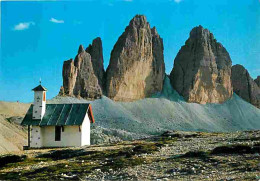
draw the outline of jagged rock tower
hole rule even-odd
[[[109,65],[106,74],[106,86],[107,96],[112,99],[118,101],[131,101],[140,99],[151,96],[153,94],[162,90],[165,71],[163,51],[163,43],[162,39],[157,32],[155,27],[151,29],[146,17],[141,15],[136,15],[130,22],[125,31],[119,38],[112,51]]]
[[[60,95],[64,95],[80,97],[84,98],[95,99],[101,97],[102,93],[103,85],[103,79],[104,73],[103,62],[102,47],[101,38],[96,38],[98,39],[93,40],[93,44],[88,47],[86,52],[81,44],[79,47],[78,52],[75,58],[75,61],[72,59],[64,62],[63,67],[63,87],[61,88]]]
[[[86,52],[88,52],[91,56],[91,60],[95,76],[98,78],[98,83],[104,93],[105,79],[104,61],[103,58],[103,51],[102,42],[100,37],[99,37],[95,39],[94,39],[90,45],[86,48]]]
[[[182,46],[176,57],[174,61],[174,67],[170,75],[171,83],[174,89],[184,97],[186,101],[190,102],[203,103],[221,103],[225,101],[231,97],[233,93],[231,82],[231,67],[232,63],[229,55],[225,48],[221,44],[217,42],[212,33],[209,32],[209,30],[205,29],[201,26],[199,26],[192,29],[189,39],[186,41],[184,46]]]
[[[256,76],[258,77],[254,80],[258,86],[259,88],[260,86],[260,76]]]
[[[257,84],[257,80],[255,83],[254,81],[251,77],[246,69],[241,65],[235,65],[233,66],[232,67],[232,83],[234,91],[234,92],[246,101],[250,103],[259,108],[260,108],[260,89]]]

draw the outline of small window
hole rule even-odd
[[[43,92],[43,101],[46,101],[46,92]]]
[[[62,129],[61,128],[63,127],[59,126],[55,126],[55,141],[61,141],[61,131]]]

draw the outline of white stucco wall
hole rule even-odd
[[[42,131],[41,127],[37,126],[32,126],[31,129],[30,142],[30,146],[33,148],[39,148],[43,146],[42,143],[43,142]]]
[[[46,97],[46,91],[35,91],[34,94],[34,98],[33,113],[33,119],[42,119],[43,115],[45,114],[46,106],[46,101],[43,100],[43,96],[44,92]]]
[[[79,130],[79,126],[64,126],[64,132],[61,132],[61,140],[59,141],[55,141],[55,126],[44,126],[43,128],[42,126],[43,146],[44,147],[62,147],[77,146],[81,146],[81,133]]]
[[[81,136],[81,146],[88,145],[90,145],[90,121],[88,115],[86,114],[85,118],[82,125]]]

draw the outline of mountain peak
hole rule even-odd
[[[215,39],[214,38],[213,34],[208,30],[209,29],[203,28],[204,27],[200,25],[198,26],[193,28],[190,33],[190,38],[194,39],[202,37],[202,38],[206,38],[207,39],[211,38]]]
[[[254,81],[251,77],[249,73],[245,68],[244,66],[238,64],[233,66],[232,67],[232,72],[231,76],[233,88],[234,92],[246,101],[254,105],[259,108],[260,108],[260,89],[258,85],[257,86],[257,81]]]
[[[107,96],[117,101],[131,101],[141,99],[149,96],[162,90],[163,81],[165,73],[165,69],[163,53],[163,42],[155,28],[151,29],[146,17],[142,15],[136,15],[130,22],[125,31],[119,38],[114,47],[111,53],[110,62],[106,74],[106,86]]]
[[[149,22],[148,24],[146,16],[142,15],[137,15],[130,21],[129,26],[134,27],[138,27],[136,28],[141,27],[139,28],[144,27],[146,26],[144,25],[149,25]]]
[[[158,35],[158,33],[156,27],[154,26],[151,30],[152,35]]]
[[[79,54],[85,51],[83,45],[80,45],[78,50],[78,54]]]
[[[173,88],[185,98],[188,102],[207,103],[221,103],[229,99],[232,95],[232,87],[230,78],[231,74],[231,60],[229,55],[225,48],[219,43],[215,41],[213,34],[209,30],[204,28],[201,25],[196,27],[191,30],[189,39],[185,43],[178,53],[174,61],[174,67],[171,73],[170,77]]]

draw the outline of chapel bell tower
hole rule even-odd
[[[41,81],[40,80],[40,85],[36,87],[33,89],[31,90],[34,91],[34,97],[33,112],[32,117],[33,115],[33,119],[42,119],[45,113],[46,107],[46,91],[48,90],[41,85]]]

